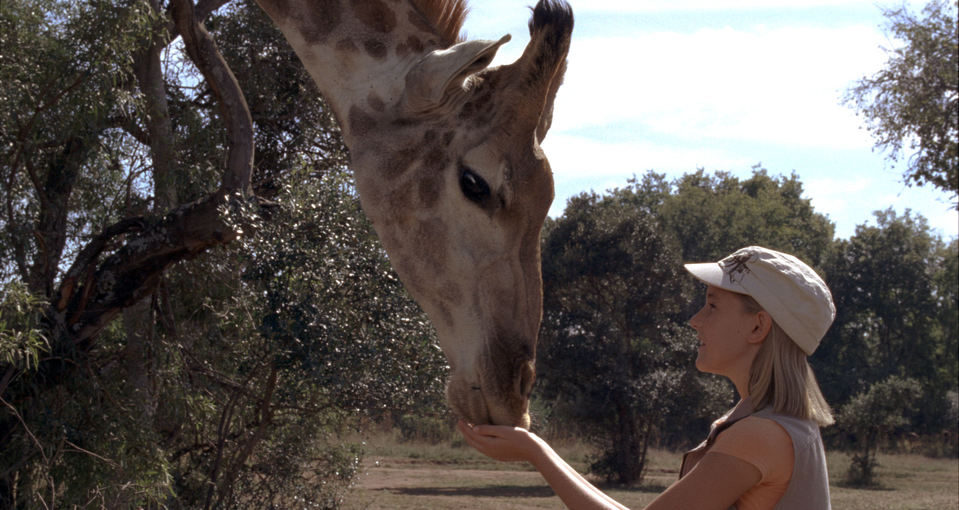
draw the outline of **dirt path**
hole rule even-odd
[[[393,458],[371,457],[365,461],[355,489],[348,498],[344,507],[348,510],[411,509],[499,510],[540,509],[564,509],[564,505],[536,472],[531,470],[476,469],[460,465],[446,466],[432,462]],[[641,506],[654,497],[658,490],[651,492],[632,490],[613,496],[623,498],[631,505]]]
[[[445,465],[442,461],[370,456],[365,460],[355,488],[342,506],[347,510],[403,510],[407,509],[474,510],[564,509],[565,507],[535,471],[520,469],[520,464],[506,464],[458,459]],[[835,485],[831,487],[832,505],[835,510],[959,510],[959,497],[956,489],[959,478],[959,464],[953,459],[933,459],[904,456],[882,456],[880,468],[884,486],[877,490],[865,490]],[[662,466],[673,466],[677,464],[672,457],[654,463],[647,475],[643,487],[627,489],[602,487],[608,494],[630,508],[642,508],[677,478],[676,471]],[[833,454],[830,469],[837,483],[848,466],[848,460],[845,455]]]
[[[414,460],[370,457],[365,461],[357,485],[345,504],[346,510],[407,509],[485,509],[565,508],[536,472],[480,469],[458,466],[446,466],[432,462],[418,462]]]

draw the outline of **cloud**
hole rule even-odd
[[[871,7],[875,5],[874,0],[779,0],[774,3],[767,0],[645,0],[640,2],[633,0],[592,0],[575,5],[576,10],[581,13],[592,12],[640,13],[663,12],[692,11],[723,11],[794,8],[823,8],[853,6],[867,6]],[[905,1],[905,4],[923,5],[917,0]]]
[[[840,104],[842,93],[854,80],[879,68],[885,57],[879,48],[880,34],[869,26],[851,26],[839,28],[800,27],[736,29],[730,27],[703,29],[690,33],[668,32],[640,32],[628,37],[594,37],[575,40],[569,58],[569,69],[557,100],[554,129],[564,130],[632,120],[665,135],[697,139],[749,141],[832,148],[870,147],[872,142],[859,128],[860,122],[853,111]]]
[[[851,214],[876,207],[872,201],[873,197],[864,193],[874,186],[874,180],[865,177],[837,178],[826,177],[803,181],[805,195],[811,197],[811,203],[817,212],[827,215],[834,221],[840,218],[846,218]],[[853,234],[855,225],[848,222],[839,222],[836,227],[842,231],[836,233],[840,237],[847,238]],[[866,195],[869,199],[863,199]]]
[[[893,45],[881,32],[882,16],[873,0],[786,0],[772,4],[765,0],[677,0],[673,1],[595,0],[576,4],[577,18],[566,77],[557,97],[551,130],[544,145],[555,174],[557,197],[551,215],[559,214],[568,196],[586,190],[604,191],[650,169],[676,176],[703,166],[708,172],[719,168],[747,176],[753,163],[774,161],[773,173],[797,169],[816,208],[837,223],[837,236],[847,237],[876,210],[893,206],[899,211],[911,206],[947,237],[956,237],[959,219],[936,190],[904,191],[897,174],[883,171],[883,158],[872,151],[874,142],[853,109],[841,104],[842,94],[858,79],[881,70],[888,56],[881,48]],[[514,40],[500,50],[495,65],[513,62],[525,49],[528,11],[507,0],[476,2],[467,29],[479,38],[495,38],[509,31]],[[647,12],[667,15],[643,17]],[[909,0],[915,11],[920,3]]]
[[[811,197],[812,204],[817,212],[828,215],[837,225],[836,235],[841,238],[847,238],[854,234],[856,226],[864,224],[875,225],[871,212],[892,207],[900,214],[904,214],[906,209],[911,209],[913,215],[921,214],[928,222],[934,233],[948,239],[956,237],[959,229],[959,212],[951,208],[942,193],[930,187],[889,186],[881,179],[857,176],[848,178],[836,177],[826,177],[807,180],[803,182],[805,195]]]
[[[556,198],[549,214],[554,217],[561,214],[569,197],[589,189],[601,193],[613,188],[625,186],[631,176],[641,176],[650,170],[665,174],[671,179],[701,167],[711,171],[715,169],[748,168],[756,162],[722,149],[682,147],[640,140],[626,140],[616,141],[552,132],[544,139],[543,148],[549,160],[554,175]]]
[[[623,177],[643,173],[650,170],[680,174],[704,167],[708,169],[742,167],[748,168],[755,163],[742,156],[722,149],[704,148],[691,149],[687,146],[682,147],[641,140],[631,140],[611,141],[550,131],[544,141],[543,148],[558,179],[574,179],[586,175],[601,177],[620,177],[620,185],[625,184]]]

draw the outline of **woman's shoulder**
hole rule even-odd
[[[750,418],[756,418],[765,419],[776,423],[785,430],[797,445],[811,445],[820,442],[820,425],[813,420],[808,418],[802,418],[786,414],[777,413],[770,408],[765,408],[751,415]]]
[[[749,416],[738,421],[729,427],[717,438],[717,443],[721,440],[747,444],[764,451],[783,451],[792,449],[792,441],[790,435],[782,425],[771,418],[755,416]]]
[[[794,451],[791,436],[781,425],[771,419],[752,416],[737,421],[717,436],[714,446],[712,451],[737,457],[755,466],[760,472],[764,481],[788,481],[791,475],[794,458]]]

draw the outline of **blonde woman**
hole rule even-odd
[[[752,510],[809,510],[830,509],[827,467],[819,428],[833,423],[831,412],[822,395],[807,359],[815,350],[836,315],[829,288],[810,267],[792,255],[754,246],[741,249],[717,263],[687,264],[685,269],[707,285],[705,306],[688,321],[701,340],[695,366],[701,371],[725,376],[733,383],[740,398],[736,406],[714,423],[706,440],[684,456],[679,479],[645,508],[649,509]],[[570,509],[619,509],[626,508],[590,484],[555,453],[544,440],[524,429],[489,425],[472,426],[462,422],[458,425],[467,442],[483,453],[498,460],[531,462]]]

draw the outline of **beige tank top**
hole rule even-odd
[[[685,454],[680,472],[680,478],[689,472],[710,449],[721,432],[739,420],[752,415],[773,420],[786,430],[792,441],[794,452],[793,474],[787,489],[774,510],[831,510],[826,459],[818,425],[812,421],[774,413],[768,408],[752,413],[752,406],[748,398],[741,401],[724,419],[713,425],[705,441]]]

